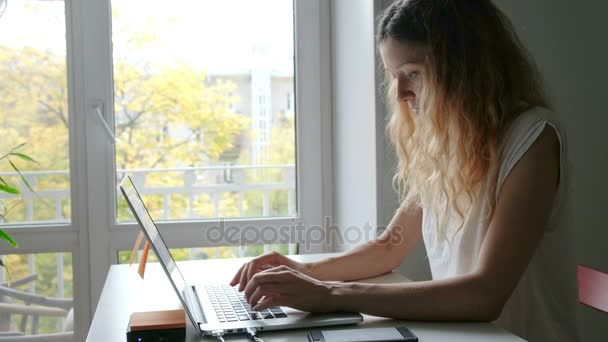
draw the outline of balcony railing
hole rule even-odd
[[[237,217],[246,217],[244,206],[244,194],[248,192],[259,192],[261,201],[261,217],[272,216],[271,203],[271,195],[273,191],[285,191],[287,195],[285,212],[290,216],[296,214],[295,165],[222,165],[218,166],[157,169],[139,169],[117,170],[117,183],[126,175],[130,174],[141,195],[161,196],[160,219],[167,220],[171,218],[171,203],[173,195],[179,195],[187,199],[181,216],[190,219],[200,218],[195,211],[197,196],[204,195],[209,196],[213,209],[213,217],[219,217],[221,196],[226,193],[236,194],[236,207]],[[19,218],[5,221],[0,216],[0,226],[36,225],[41,226],[47,225],[66,224],[70,222],[70,202],[69,171],[25,171],[21,173],[35,191],[31,192],[22,181],[17,173],[1,172],[0,177],[12,184],[17,184],[21,194],[17,195],[0,192],[0,211],[10,200],[18,200],[22,203],[12,210],[19,210],[18,215],[11,211],[9,218]],[[55,268],[51,271],[56,275],[56,284],[52,293],[45,293],[41,295],[64,298],[64,253],[56,253],[53,266],[43,266]],[[239,257],[248,256],[243,245],[230,247],[213,247],[205,248],[206,258],[220,258],[229,250],[228,254]],[[27,270],[29,274],[36,272],[38,254],[27,254]],[[200,255],[200,249],[188,248],[188,255],[193,258]],[[285,246],[286,252],[292,254],[296,252],[295,243]],[[34,283],[30,283],[25,291],[32,293],[36,293]],[[0,268],[0,283],[7,279],[5,271]],[[266,252],[278,246],[264,245],[262,250]],[[42,207],[46,212],[44,217],[38,212]],[[61,319],[57,324],[59,329]],[[163,181],[170,178],[170,182]]]
[[[296,215],[295,170],[295,165],[223,165],[219,166],[193,167],[158,169],[140,169],[118,170],[117,181],[129,174],[142,195],[156,195],[162,197],[161,220],[170,220],[172,194],[187,197],[187,204],[180,215],[186,219],[199,219],[195,212],[195,203],[197,196],[204,195],[210,196],[213,207],[213,217],[220,217],[220,202],[222,194],[231,193],[237,196],[236,209],[239,217],[245,217],[243,205],[245,192],[257,192],[261,194],[261,217],[271,216],[270,193],[278,190],[287,192],[286,216]],[[32,192],[19,178],[17,173],[9,172],[0,172],[0,177],[19,182],[20,195],[16,195],[0,192],[0,211],[4,208],[6,200],[21,199],[24,204],[18,208],[23,210],[19,219],[6,222],[0,217],[0,225],[17,224],[21,225],[36,224],[36,225],[69,223],[70,202],[69,171],[26,171],[21,173],[36,192]],[[172,179],[172,185],[163,185],[162,174]],[[37,212],[41,207],[45,209],[47,217],[41,218],[37,217]],[[264,180],[264,175],[274,171],[274,180]],[[35,201],[44,204],[36,206]],[[52,209],[53,214],[48,213]]]

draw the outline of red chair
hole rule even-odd
[[[608,313],[608,274],[580,265],[578,265],[577,272],[578,274],[579,302],[594,308]]]

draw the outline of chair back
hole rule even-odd
[[[608,274],[580,265],[578,265],[577,273],[578,275],[578,280],[579,302],[594,308],[608,313]]]

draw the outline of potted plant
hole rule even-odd
[[[13,148],[8,152],[1,156],[0,157],[0,162],[8,162],[12,169],[15,170],[20,177],[23,183],[27,186],[30,191],[34,191],[30,184],[18,168],[10,158],[17,158],[25,161],[31,163],[37,163],[34,159],[29,156],[17,151],[21,148],[26,144],[24,143]],[[5,192],[11,194],[18,195],[21,193],[17,188],[10,185],[0,176],[0,191]],[[0,239],[2,239],[14,247],[18,247],[17,242],[4,230],[0,228]],[[4,267],[3,261],[0,258],[0,266]],[[0,213],[0,217],[4,217],[4,213]]]

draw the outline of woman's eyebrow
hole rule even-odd
[[[414,61],[410,61],[403,63],[395,67],[395,69],[399,69],[405,66],[411,65],[415,66],[419,66],[423,63],[415,61]]]

